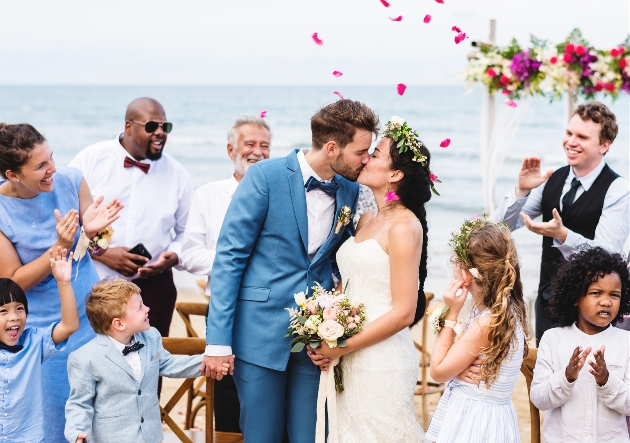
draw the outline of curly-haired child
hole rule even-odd
[[[528,352],[527,342],[528,332],[517,253],[508,228],[503,224],[494,224],[483,218],[466,222],[452,240],[455,281],[450,284],[444,294],[444,301],[448,309],[443,318],[437,321],[439,329],[431,357],[430,370],[432,378],[439,382],[448,382],[446,391],[440,400],[426,435],[428,439],[436,442],[505,443],[520,441],[517,417],[511,398],[523,358]],[[456,321],[469,291],[472,295],[474,307],[462,328]],[[455,341],[457,335],[464,333]]]
[[[630,281],[626,262],[620,254],[612,253],[598,247],[583,250],[571,256],[559,268],[552,284],[551,313],[561,326],[546,331],[541,340],[531,388],[531,401],[538,408],[546,411],[543,431],[545,442],[630,442],[625,416],[630,414],[630,332],[613,327],[624,315],[630,313]]]

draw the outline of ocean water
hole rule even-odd
[[[293,149],[310,146],[310,118],[317,108],[337,99],[329,86],[248,86],[0,86],[0,121],[12,123],[30,122],[47,137],[59,165],[66,165],[79,150],[93,143],[115,137],[123,129],[125,108],[132,99],[142,96],[153,96],[164,105],[168,119],[175,124],[165,149],[185,166],[197,187],[207,182],[229,177],[233,168],[226,152],[226,134],[231,122],[239,115],[248,114],[257,115],[265,109],[272,129],[271,157],[284,156]],[[427,206],[429,226],[429,276],[425,289],[441,294],[451,273],[448,263],[450,253],[447,244],[451,233],[465,219],[483,212],[481,169],[479,158],[479,135],[481,104],[481,89],[466,94],[464,87],[412,87],[401,98],[392,87],[348,87],[340,91],[345,97],[363,101],[379,114],[384,124],[393,114],[405,118],[432,152],[432,169],[443,182],[438,188],[441,197],[434,196]],[[565,126],[564,102],[550,103],[543,98],[533,100],[512,142],[496,186],[497,201],[514,185],[523,157],[533,155],[541,156],[544,169],[562,166],[565,162],[561,142]],[[625,177],[629,177],[629,99],[625,97],[613,103],[605,101],[618,116],[620,133],[605,159],[614,170]],[[522,229],[514,234],[521,259],[525,291],[529,296],[535,293],[538,281],[541,237]],[[178,285],[194,286],[194,278],[179,274]],[[446,138],[453,140],[447,149],[440,148],[439,143]],[[496,106],[504,106],[499,98]]]

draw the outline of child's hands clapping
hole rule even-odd
[[[584,365],[588,356],[592,349],[590,346],[583,350],[581,346],[575,348],[568,365],[565,370],[565,377],[569,383],[573,383],[578,377],[580,371]]]
[[[66,259],[67,253],[67,249],[58,247],[55,253],[52,248],[49,251],[51,269],[54,277],[57,280],[58,284],[69,284],[71,279],[73,252],[70,252],[69,256]]]
[[[604,357],[605,346],[603,346],[594,352],[594,361],[589,361],[591,368],[589,371],[594,376],[596,381],[598,385],[602,386],[606,384],[609,378],[609,374],[606,363]]]

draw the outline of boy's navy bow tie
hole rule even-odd
[[[329,196],[334,198],[339,187],[339,184],[335,182],[327,183],[322,182],[311,176],[307,181],[305,185],[306,192],[309,192],[314,189],[320,189],[324,192]]]
[[[4,344],[0,342],[0,350],[5,350],[12,353],[16,353],[23,349],[23,345],[12,345],[14,346]]]
[[[122,351],[123,355],[126,356],[130,353],[133,352],[137,351],[143,347],[146,346],[142,343],[137,342],[129,346],[125,346]]]

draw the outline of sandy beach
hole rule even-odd
[[[521,442],[526,443],[530,441],[530,424],[528,395],[524,377],[520,375],[513,394],[512,399],[518,415]],[[163,407],[180,385],[182,380],[165,378],[163,382],[163,388],[160,403]],[[178,292],[178,301],[197,302],[203,302],[207,300],[200,290],[180,288]],[[185,337],[186,333],[184,323],[176,312],[172,322],[170,335],[174,337]],[[185,414],[185,396],[175,407],[171,415],[178,424],[183,425]],[[193,326],[200,336],[205,336],[205,328],[204,317],[192,317]],[[193,432],[200,432],[204,429],[203,416],[204,410],[202,409],[195,422],[196,428]],[[438,394],[429,397],[429,416],[431,416],[439,399]],[[416,415],[420,423],[422,420],[422,404],[420,396],[416,396]],[[412,331],[415,340],[421,341],[421,330],[418,325]],[[427,338],[429,350],[433,347],[434,336],[430,330]],[[171,441],[168,437],[174,437],[166,425],[163,426],[166,434],[165,441]]]

